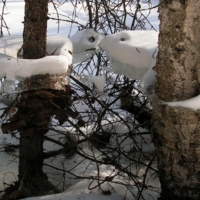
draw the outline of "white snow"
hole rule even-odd
[[[156,33],[150,32],[131,31],[117,33],[113,41],[112,36],[106,36],[106,39],[91,29],[81,31],[77,33],[77,24],[71,30],[71,23],[63,21],[59,23],[60,27],[60,35],[57,34],[58,22],[49,20],[48,25],[47,50],[47,56],[43,58],[35,60],[28,60],[17,58],[17,52],[22,46],[23,17],[24,13],[24,0],[17,1],[7,0],[7,6],[6,11],[10,13],[4,17],[10,28],[11,36],[0,38],[0,75],[3,76],[6,74],[8,82],[4,82],[3,89],[11,93],[15,88],[15,82],[10,80],[14,80],[20,77],[27,77],[38,74],[53,73],[53,74],[62,73],[66,71],[69,64],[83,61],[94,54],[99,51],[99,43],[103,39],[102,45],[110,56],[117,60],[115,64],[121,63],[121,69],[117,66],[117,70],[123,74],[123,71],[135,79],[141,79],[155,61],[152,57],[153,49],[157,47]],[[69,173],[63,173],[46,165],[43,169],[48,175],[50,181],[65,191],[59,194],[38,197],[26,198],[26,200],[40,200],[44,199],[53,200],[73,200],[77,199],[98,200],[121,200],[126,199],[131,200],[134,198],[131,193],[137,194],[139,189],[132,182],[129,186],[129,178],[123,174],[116,174],[115,183],[108,182],[102,183],[104,179],[118,172],[113,165],[99,165],[102,189],[106,191],[111,191],[111,195],[103,195],[101,190],[98,187],[92,190],[89,188],[99,184],[99,182],[85,179],[77,179]],[[114,112],[105,115],[105,121],[100,122],[104,130],[108,130],[117,133],[111,137],[111,145],[115,146],[121,144],[120,148],[125,152],[130,151],[133,145],[131,138],[124,135],[136,128],[136,133],[145,132],[148,130],[135,127],[138,123],[131,114],[123,110],[119,109],[119,104],[117,101],[114,105],[110,105],[109,109]],[[45,163],[59,168],[68,170],[76,175],[88,177],[97,176],[97,164],[76,154],[71,158],[66,159],[64,155],[60,155],[55,158],[46,159]],[[4,183],[9,184],[17,180],[18,166],[18,152],[14,153],[7,153],[1,150],[0,157],[4,161],[0,165],[0,191],[7,187]],[[156,199],[159,195],[160,189],[159,180],[152,172],[142,165],[131,166],[132,172],[138,175],[138,180],[141,184],[146,173],[147,177],[145,182],[151,189],[144,189],[142,194],[145,200],[152,199]],[[58,8],[60,13],[69,17],[74,16],[78,16],[77,20],[81,23],[85,23],[88,17],[78,2],[76,5],[76,12],[70,2],[67,2],[62,6]],[[99,92],[103,92],[106,84],[105,77],[100,75],[89,74],[85,72],[79,76],[89,82],[93,83]],[[154,151],[154,147],[152,143],[150,133],[144,136],[136,135],[134,138],[138,147],[142,148],[145,152],[150,152]],[[90,117],[95,117],[88,112],[89,108],[82,100],[73,101],[77,111],[81,113],[83,120],[91,120]],[[94,148],[93,152],[87,142],[77,146],[88,155],[93,156],[98,160],[100,156],[100,152]],[[18,144],[18,140],[9,135],[0,134],[0,145],[2,148],[6,145],[11,144]],[[51,123],[54,123],[57,131],[61,130],[76,136],[77,132],[72,127],[67,124],[66,127],[57,127],[56,119]],[[96,123],[91,123],[90,126],[79,128],[86,135],[90,135],[95,128]],[[44,150],[54,150],[59,147],[50,142],[45,141],[44,146]],[[131,165],[124,156],[120,156],[119,161],[126,169]],[[54,131],[49,131],[48,135],[60,141],[60,136]],[[107,96],[101,97],[100,100],[107,103],[112,102],[114,98]],[[152,11],[154,20],[151,22],[158,27],[157,15],[156,11]],[[51,17],[56,16],[53,6],[51,4],[49,7],[51,13]],[[94,107],[101,113],[102,106],[94,102]],[[0,103],[0,108],[4,109],[4,105]],[[75,34],[67,39],[68,34]],[[156,163],[151,166],[157,168]],[[69,51],[73,52],[73,59],[72,56]],[[125,40],[121,42],[122,36]],[[148,32],[148,37],[144,35]],[[113,113],[118,115],[114,117]],[[155,0],[155,4],[159,3]],[[71,43],[73,43],[73,51]],[[115,154],[114,150],[111,154]],[[125,187],[129,187],[130,191]],[[134,71],[135,75],[131,72]]]
[[[18,77],[24,78],[39,74],[63,74],[67,72],[68,66],[72,64],[72,57],[71,53],[73,52],[73,57],[79,58],[78,61],[73,59],[73,63],[79,62],[86,58],[85,56],[89,50],[94,53],[99,49],[99,43],[103,37],[91,29],[87,29],[77,33],[69,38],[62,36],[47,36],[47,46],[46,50],[48,56],[40,59],[32,60],[22,59],[18,58],[18,52],[21,48],[23,43],[22,37],[18,36],[11,36],[3,37],[0,41],[0,66],[1,70],[0,75],[2,77],[6,75],[7,80],[14,80]],[[19,55],[22,55],[23,51],[19,51]],[[80,56],[82,53],[83,57]]]
[[[150,67],[151,67],[155,64],[156,52],[157,50],[158,32],[152,31],[122,31],[117,33],[106,36],[101,42],[101,46],[109,56],[113,64],[114,71],[117,73],[126,75],[130,78],[140,80],[143,78],[144,74],[146,74]],[[118,66],[117,64],[118,61]]]
[[[49,37],[49,41],[47,38],[47,52],[48,56],[38,59],[25,59],[17,58],[18,51],[19,51],[22,45],[22,38],[17,36],[18,37],[6,37],[1,39],[0,50],[0,66],[1,70],[0,73],[0,77],[6,76],[6,80],[15,80],[18,78],[26,78],[34,75],[43,74],[63,74],[67,72],[68,66],[72,64],[72,53],[73,49],[71,41],[67,38],[55,37]]]
[[[196,110],[200,109],[200,95],[197,96],[183,101],[170,102],[166,102],[162,104],[166,104],[170,106],[177,107],[183,107],[191,109],[195,111],[198,111]]]
[[[75,190],[73,189],[71,193],[70,191],[71,187],[69,190],[69,192],[59,194],[43,196],[39,197],[34,197],[23,199],[26,200],[26,199],[33,200],[113,200],[123,200],[123,197],[115,193],[112,194],[108,196],[103,195],[100,195],[96,193],[91,193],[89,190],[85,192],[85,191],[80,190],[80,186],[84,185],[86,184],[90,184],[87,182],[85,182],[81,185],[79,185],[79,187]],[[73,193],[74,191],[74,195]]]
[[[141,80],[139,85],[139,89],[147,95],[153,92],[156,80],[156,73],[153,69],[154,65],[155,67],[157,53],[158,51],[157,47],[158,37],[158,32],[154,31],[122,31],[117,33],[106,36],[101,42],[101,46],[103,50],[107,53],[109,58],[111,62],[111,66],[114,73],[121,74],[126,76],[131,79]]]
[[[89,86],[90,84],[86,82],[88,81],[92,82],[92,84],[93,82],[99,92],[103,92],[105,83],[105,78],[101,76],[85,75],[80,75],[82,76],[77,76],[76,78],[81,81],[85,84]]]
[[[49,35],[51,36],[47,36],[47,44],[46,51],[47,55],[68,55],[70,50],[71,54],[73,51],[73,45],[70,39],[64,36],[54,35]],[[9,56],[16,58],[22,56],[23,52],[23,50],[21,50],[23,43],[23,38],[20,36],[7,36],[0,39],[0,53]],[[18,52],[19,50],[19,54]]]
[[[103,37],[98,33],[96,32],[92,29],[86,29],[77,33],[72,36],[69,37],[73,44],[73,49],[74,47],[73,53],[76,54],[82,53],[82,52],[95,49],[99,49],[99,45]]]
[[[48,74],[58,74],[58,75],[66,73],[70,64],[72,64],[72,57],[70,53],[69,55],[65,56],[64,55],[56,56],[49,56],[39,59],[32,60],[26,59],[20,59],[9,57],[4,58],[0,58],[0,67],[1,69],[0,73],[0,77],[2,77],[6,76],[7,81],[8,80],[17,80],[17,78],[25,78],[30,77],[34,75],[43,74],[43,75]]]
[[[9,33],[12,35],[22,35],[24,26],[23,22],[24,20],[24,0],[10,0],[12,1],[6,0],[6,5],[4,18],[9,29]],[[57,9],[60,15],[59,18],[61,19],[58,24],[58,20],[48,20],[48,22],[47,31],[48,35],[57,35],[55,34],[63,35],[67,37],[68,37],[69,29],[71,33],[71,34],[75,34],[77,32],[77,28],[71,30],[71,24],[70,22],[66,22],[66,18],[70,20],[73,20],[74,10],[74,8],[71,2],[64,2],[66,3],[61,6],[57,7]],[[81,9],[82,5],[78,3],[77,2],[76,7],[79,11],[75,13],[77,14],[75,15],[81,15],[81,17],[74,19],[74,22],[80,23],[84,23],[87,18],[83,9]],[[48,7],[49,13],[49,17],[51,17],[57,19],[57,13],[52,3],[50,2]],[[4,28],[4,36],[8,35],[8,33]],[[2,8],[3,4],[4,3],[0,3],[0,9]],[[64,19],[64,21],[61,20]]]
[[[69,37],[73,44],[73,63],[76,63],[81,62],[92,56],[94,53],[100,51],[100,43],[103,37],[92,29],[85,29]]]

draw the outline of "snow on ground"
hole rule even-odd
[[[93,84],[94,82],[94,84],[99,92],[103,92],[105,84],[105,78],[102,76],[85,75],[83,75],[75,77],[86,85],[90,86],[92,82]]]
[[[88,183],[89,182],[85,182],[83,183],[78,185],[74,185],[77,186],[73,188],[71,193],[71,191],[65,193],[47,196],[41,197],[41,198],[39,197],[35,198],[37,197],[27,198],[30,200],[122,200],[123,198],[119,195],[115,193],[112,194],[108,196],[102,195],[97,194],[99,193],[90,193],[89,190],[77,192],[77,194],[73,194],[73,193],[74,190],[78,191],[76,187],[78,187],[78,189],[83,185],[87,185]]]
[[[66,187],[67,189],[63,194],[65,198],[72,198],[76,198],[78,194],[82,194],[78,198],[84,198],[86,194],[100,194],[98,198],[103,199],[108,197],[102,195],[102,191],[110,191],[113,193],[109,197],[111,200],[117,197],[120,199],[124,199],[124,197],[131,200],[134,196],[130,193],[138,194],[138,188],[130,185],[128,187],[126,178],[124,178],[123,174],[118,174],[118,170],[113,166],[100,164],[98,167],[100,172],[99,177],[99,181],[93,181],[85,179],[80,180],[71,174],[66,173],[65,180],[63,172],[58,175],[58,171],[45,166],[45,170],[48,174],[49,180],[60,187]],[[101,122],[103,130],[107,132],[113,132],[109,145],[112,149],[112,151],[106,154],[112,157],[117,154],[116,150],[120,145],[124,153],[130,151],[135,147],[136,149],[139,145],[151,158],[151,154],[154,150],[154,146],[152,143],[150,134],[144,135],[141,139],[140,135],[134,137],[135,143],[129,138],[127,138],[127,134],[133,127],[134,116],[123,110],[119,109],[117,105],[112,105],[111,109],[120,115],[117,117],[113,118],[113,114],[107,114],[105,120]],[[97,174],[97,164],[92,161],[84,159],[81,155],[76,154],[71,158],[69,159],[62,155],[50,159],[45,162],[50,165],[55,166],[61,169],[65,169],[76,175],[80,175],[84,177],[95,177]],[[132,166],[132,172],[137,174],[138,180],[143,181],[143,176],[147,169],[146,184],[151,186],[150,189],[146,189],[142,192],[144,199],[156,199],[160,191],[159,188],[159,180],[153,172],[142,165],[138,165]],[[79,151],[84,153],[84,154],[101,161],[101,151],[87,144],[87,142],[78,145]],[[88,107],[89,106],[79,101],[76,107],[77,111],[84,116],[84,111],[87,111]],[[95,129],[95,123],[91,123],[89,127],[80,129],[84,134],[89,136]],[[119,161],[124,168],[128,168],[130,164],[126,157],[126,156],[121,155]],[[66,126],[65,130],[71,134],[77,135],[75,127]],[[105,177],[116,176],[113,182],[104,182]],[[45,141],[44,148],[47,150],[52,149],[51,143]],[[91,191],[90,188],[97,186],[101,182],[101,190],[97,188]],[[140,128],[139,132],[146,132],[147,130]],[[156,161],[152,165],[156,170]],[[51,132],[52,136],[54,133],[54,138],[56,137],[55,133]],[[88,116],[85,116],[84,120],[86,121]],[[98,111],[98,106],[96,104],[95,106]],[[142,161],[142,156],[140,156],[140,161]],[[108,100],[112,102],[112,99]],[[135,160],[137,156],[135,154]],[[130,191],[126,190],[130,188]],[[129,124],[129,127],[126,125]],[[100,106],[99,110],[101,110]],[[135,146],[137,142],[137,146]],[[49,199],[51,199],[50,195]]]
[[[112,200],[133,199],[133,194],[137,195],[140,188],[135,187],[133,182],[129,185],[128,177],[123,174],[118,174],[114,166],[110,165],[98,165],[98,168],[96,163],[86,159],[76,153],[73,157],[67,158],[64,155],[60,155],[55,158],[50,158],[45,161],[44,171],[48,174],[49,180],[60,188],[66,190],[59,194],[39,197],[25,198],[35,200],[50,199],[55,200],[68,199],[73,200],[77,199],[100,200]],[[138,123],[131,114],[123,110],[119,109],[118,101],[109,107],[111,111],[105,115],[105,121],[101,122],[102,131],[110,131],[116,133],[111,136],[110,148],[113,148],[120,144],[120,148],[126,153],[136,148],[142,148],[147,153],[151,153],[155,150],[152,143],[150,134],[146,134],[142,136],[136,134],[134,138],[135,142],[133,144],[133,138],[126,137],[126,133],[132,131],[133,128],[137,127]],[[72,37],[72,43],[74,43],[74,52],[78,54],[76,62],[80,62],[94,54],[93,48],[98,51],[99,43],[102,39],[102,36],[97,34],[91,30],[86,30],[83,34],[79,33],[78,35]],[[1,160],[6,160],[0,164],[0,190],[3,190],[5,186],[17,180],[18,166],[18,152],[11,152],[0,151]],[[144,199],[155,199],[159,196],[160,188],[159,181],[153,172],[153,170],[148,168],[143,165],[132,166],[132,173],[137,175],[139,183],[143,183],[145,173],[146,177],[145,182],[151,189],[143,188],[142,193]],[[23,29],[23,12],[24,2],[22,1],[7,1],[7,10],[10,14],[6,15],[5,19],[10,30],[12,36],[17,35],[21,36]],[[15,59],[17,50],[21,47],[21,43],[12,43],[1,43],[1,59],[6,63]],[[93,82],[101,93],[105,85],[105,81],[104,77],[91,75],[80,75],[84,80]],[[93,156],[97,159],[101,158],[101,152],[95,148],[92,150],[90,145],[84,142],[77,147],[89,156]],[[65,36],[76,34],[77,28],[75,25],[71,30],[71,24],[63,21],[60,25],[59,35]],[[81,115],[84,120],[90,119],[86,114],[88,110],[88,105],[84,104],[84,101],[78,100],[73,102],[75,108]],[[18,144],[18,139],[7,135],[0,134],[0,147],[4,147],[7,145],[14,145]],[[113,98],[105,95],[99,97],[99,102],[94,104],[95,109],[100,113],[102,112],[102,106],[105,101],[108,104],[113,101]],[[71,18],[75,12],[70,2],[66,5],[59,7],[59,12]],[[53,38],[57,35],[58,25],[56,21],[49,20],[48,25],[48,35],[54,35]],[[77,4],[76,14],[79,18],[79,22],[83,23],[87,18],[83,9]],[[69,132],[73,135],[77,134],[73,127],[66,123],[66,127],[57,127],[57,131],[62,131]],[[90,135],[97,125],[91,122],[89,127],[79,129],[86,135]],[[44,146],[44,150],[55,150],[59,147],[50,142],[45,141]],[[71,47],[68,46],[70,42],[67,42],[67,55],[60,50],[56,50],[55,56],[56,60],[59,56],[67,56]],[[126,169],[130,164],[125,157],[121,155],[119,161]],[[152,10],[151,18],[154,25],[158,26],[157,15],[156,11]],[[53,131],[49,131],[48,136],[54,138],[59,141],[63,139]],[[114,182],[104,182],[105,178],[112,177],[113,173],[115,176]],[[99,181],[93,180],[91,176],[96,177],[99,168],[102,172],[99,176]],[[61,50],[65,42],[58,42],[60,36],[56,38],[57,44]],[[54,8],[50,5],[51,17],[56,16]],[[9,76],[13,79],[22,72],[18,71]],[[50,165],[61,169],[65,169],[67,172],[61,172],[55,168],[50,167]],[[55,49],[54,45],[49,45],[48,48],[50,52]],[[146,129],[139,128],[137,133],[143,132],[146,133]],[[111,151],[107,156],[114,156],[116,151]],[[100,181],[102,185],[100,190],[97,186]],[[84,179],[77,179],[76,175],[82,176]],[[103,195],[103,191],[110,193],[110,195]],[[156,162],[151,165],[156,169]],[[32,73],[27,69],[29,75],[34,75]],[[117,113],[117,117],[113,117],[113,113]],[[145,55],[148,54],[148,50],[145,50]],[[148,64],[151,59],[148,55]],[[91,177],[89,180],[83,177]],[[139,39],[139,35],[134,39]],[[52,56],[48,56],[47,61]],[[0,108],[4,108],[3,103]],[[34,72],[35,75],[39,69]],[[54,119],[55,126],[57,125]],[[149,161],[146,161],[147,166]],[[136,157],[140,155],[135,154]],[[155,0],[154,2],[159,3]]]
[[[65,2],[65,4],[64,5],[57,8],[60,15],[60,20],[59,24],[58,21],[52,19],[48,20],[48,35],[53,35],[57,34],[66,36],[67,37],[76,33],[77,32],[77,28],[73,29],[75,28],[70,29],[71,25],[71,23],[66,21],[66,17],[69,21],[70,20],[75,18],[75,14],[79,16],[75,21],[74,19],[74,23],[78,25],[84,23],[87,19],[87,17],[83,9],[79,3],[76,4],[76,9],[77,7],[78,12],[75,11],[73,6],[71,2]],[[22,0],[13,1],[11,0],[7,0],[6,3],[5,13],[4,18],[8,27],[9,27],[9,33],[12,35],[22,35],[23,30],[24,12],[24,1]],[[57,12],[51,2],[49,5],[49,17],[57,19]],[[4,35],[8,35],[8,33],[4,28]],[[2,8],[3,4],[2,2],[0,5],[0,9]],[[61,19],[65,19],[65,21],[63,20]]]

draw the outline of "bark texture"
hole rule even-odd
[[[68,116],[73,111],[69,108],[70,104],[70,91],[69,80],[66,79],[66,75],[71,74],[71,66],[69,66],[69,70],[66,74],[55,76],[57,75],[36,75],[21,81],[19,85],[19,90],[21,90],[21,101],[16,105],[18,109],[17,113],[12,117],[9,123],[3,125],[3,133],[12,132],[16,130],[20,131],[19,167],[19,189],[22,197],[42,195],[51,193],[57,191],[56,187],[49,182],[47,176],[43,172],[43,159],[44,161],[43,146],[44,136],[48,131],[48,129],[52,116],[55,116],[61,124],[67,120]],[[25,14],[24,21],[23,44],[23,59],[36,59],[46,56],[46,38],[47,26],[48,0],[25,0]]]
[[[44,119],[42,119],[40,112],[45,101],[45,94],[42,99],[41,96],[35,95],[30,89],[26,94],[22,93],[21,101],[19,105],[18,111],[14,117],[10,120],[19,125],[18,130],[20,131],[19,168],[19,175],[18,175],[20,184],[23,180],[24,185],[23,188],[28,188],[27,185],[33,184],[33,186],[29,188],[31,194],[35,194],[33,190],[35,184],[33,180],[36,176],[40,177],[41,181],[45,180],[43,173],[43,135],[47,132],[47,128],[50,118],[49,116]],[[35,59],[44,57],[46,54],[46,40],[47,24],[48,4],[48,0],[25,0],[25,13],[24,20],[23,43],[23,59]],[[35,77],[31,77],[31,83],[34,83],[37,76]],[[25,101],[29,98],[29,102]]]
[[[184,100],[192,97],[200,93],[200,48],[200,23],[199,25],[200,17],[200,11],[199,13],[200,6],[200,1],[196,0],[167,0],[162,3],[159,8],[160,25],[159,44],[159,50],[157,58],[157,91],[160,97],[168,101],[180,100]]]
[[[200,92],[199,83],[200,85],[200,27],[200,0],[167,0],[162,2],[159,8],[160,25],[159,44],[159,50],[156,67],[157,75],[157,94],[150,97],[153,105],[153,128],[152,130],[158,155],[158,161],[159,175],[161,183],[162,191],[161,199],[173,200],[200,199],[200,123],[200,112],[191,110],[186,108],[176,107],[170,107],[163,104],[163,101],[179,101],[194,97]]]
[[[35,59],[43,57],[46,55],[46,40],[47,22],[48,4],[48,0],[25,0],[25,13],[24,22],[23,43],[23,57],[27,59]]]
[[[65,89],[61,90],[48,89],[32,90],[22,92],[21,97],[21,101],[17,104],[18,112],[13,116],[12,121],[9,125],[16,124],[18,124],[18,128],[20,129],[20,148],[19,152],[20,156],[19,163],[19,180],[21,180],[27,185],[31,191],[31,195],[39,195],[44,194],[49,190],[56,189],[56,187],[52,187],[48,188],[51,185],[48,181],[47,177],[43,172],[43,162],[44,158],[43,153],[43,141],[44,135],[50,130],[48,129],[51,119],[51,117],[54,116],[58,119],[61,124],[67,120],[69,115],[72,113],[69,107],[70,105],[70,87],[65,86]],[[42,185],[38,184],[42,181]],[[48,185],[46,189],[45,187]]]
[[[200,111],[195,112],[191,110],[186,108],[174,107],[170,107],[166,105],[162,104],[161,100],[157,96],[153,96],[153,106],[154,110],[153,115],[153,121],[154,121],[152,130],[154,138],[154,142],[157,148],[159,174],[162,190],[162,200],[187,200],[191,199],[198,200],[200,199],[200,135]]]

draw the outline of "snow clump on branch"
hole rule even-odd
[[[157,52],[158,32],[152,31],[122,31],[106,36],[101,42],[101,46],[108,56],[111,62],[111,66],[114,72],[118,74],[122,74],[132,79],[141,80],[140,86],[145,90],[150,85],[154,85],[156,72],[151,68],[155,66]]]

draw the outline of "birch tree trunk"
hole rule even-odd
[[[159,13],[160,21],[159,48],[156,67],[157,74],[157,95],[152,95],[151,99],[153,106],[153,132],[155,144],[157,148],[158,158],[159,178],[160,178],[162,190],[161,199],[173,200],[200,199],[200,115],[200,111],[194,111],[186,108],[178,107],[171,107],[161,103],[165,101],[178,101],[187,99],[195,96],[200,93],[200,11],[200,0],[167,0],[165,1],[160,1]]]

